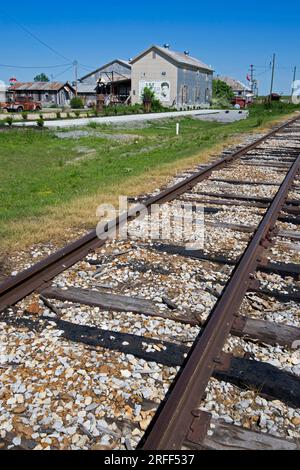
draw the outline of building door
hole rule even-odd
[[[181,104],[183,105],[187,103],[188,99],[188,89],[187,85],[182,85],[181,88]]]
[[[210,101],[211,96],[210,94],[210,90],[208,87],[205,92],[205,103],[209,103]]]

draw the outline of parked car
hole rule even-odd
[[[7,102],[3,103],[0,103],[0,107],[7,110],[8,111],[20,112],[27,111],[40,111],[42,108],[41,103],[37,101],[35,101],[29,97],[18,97],[17,99],[11,98],[9,98]]]

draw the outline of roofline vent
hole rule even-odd
[[[166,49],[170,49],[170,45],[167,43],[166,43],[162,46]]]

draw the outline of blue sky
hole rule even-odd
[[[269,89],[270,75],[269,66],[272,54],[276,53],[277,63],[274,86],[274,90],[280,93],[290,93],[293,65],[298,67],[297,79],[300,79],[299,32],[300,2],[290,1],[284,3],[252,0],[251,2],[214,0],[204,2],[191,0],[187,2],[166,0],[138,1],[122,1],[103,2],[90,0],[85,2],[51,0],[51,2],[13,0],[0,6],[0,80],[7,81],[13,74],[20,81],[31,80],[38,72],[44,72],[58,80],[74,80],[73,70],[65,71],[73,60],[79,60],[79,76],[85,75],[91,68],[96,67],[117,57],[125,59],[132,57],[150,45],[169,43],[173,49],[182,51],[188,49],[192,55],[213,66],[216,74],[233,76],[245,82],[250,63],[255,65],[260,93],[267,93]],[[12,20],[6,16],[4,11],[43,41],[62,55],[56,54],[38,42]],[[13,68],[3,67],[1,64],[21,66],[37,66],[37,69]],[[45,68],[57,64],[64,66],[58,68]]]

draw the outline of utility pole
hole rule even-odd
[[[252,63],[250,66],[250,71],[251,87],[251,93],[255,92],[254,91],[254,66]]]
[[[292,103],[292,99],[294,91],[294,85],[296,78],[296,72],[297,68],[298,67],[294,66],[293,75],[292,88],[291,97],[291,101]]]
[[[269,101],[271,101],[271,97],[273,89],[274,78],[275,64],[275,53],[273,54],[272,63],[272,68],[271,81],[270,90]]]
[[[78,90],[78,62],[76,59],[73,63],[74,68],[75,80],[75,95],[77,98]]]

